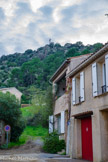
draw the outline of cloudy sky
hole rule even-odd
[[[16,52],[23,52],[27,49],[35,49],[48,43],[50,37],[53,42],[58,42],[63,45],[68,42],[74,43],[81,40],[85,44],[92,44],[98,42],[104,43],[108,41],[108,17],[104,15],[108,12],[108,0],[0,0],[0,56],[4,54],[8,54]]]

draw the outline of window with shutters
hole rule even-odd
[[[76,104],[81,102],[80,89],[80,73],[76,78]]]
[[[84,72],[79,73],[76,77],[75,76],[72,80],[72,97],[73,105],[83,102],[85,97],[83,96],[85,96],[84,93]]]
[[[93,91],[93,95],[94,97],[104,93],[108,91],[108,80],[107,82],[108,78],[108,74],[107,70],[108,72],[107,66],[108,68],[108,55],[104,56],[102,56],[98,61],[92,64],[92,79]]]

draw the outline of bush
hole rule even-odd
[[[13,143],[13,141],[17,141],[20,135],[23,131],[25,127],[25,124],[23,120],[22,121],[22,116],[20,108],[20,104],[19,102],[14,95],[10,94],[9,92],[5,93],[0,92],[0,120],[4,121],[6,125],[10,125],[11,127],[11,139],[10,139]]]
[[[59,140],[59,134],[58,136],[57,132],[55,132],[48,134],[44,139],[44,144],[43,149],[45,152],[52,153],[56,153],[60,151],[62,151],[62,149],[65,149],[65,141],[63,140]]]
[[[15,142],[19,140],[19,138],[23,131],[25,127],[25,124],[23,120],[19,120],[21,121],[17,121],[19,122],[17,123],[16,124],[12,126],[11,131],[11,141]]]

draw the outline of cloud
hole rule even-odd
[[[5,15],[3,10],[0,6],[0,22],[1,22],[5,19]]]
[[[74,43],[77,41],[81,41],[85,44],[92,44],[98,42],[103,42],[103,43],[107,42],[108,28],[108,17],[105,17],[105,15],[108,11],[107,8],[108,4],[108,0],[89,0],[91,1],[83,0],[68,0],[70,1],[62,0],[9,0],[3,1],[5,0],[0,0],[0,54],[7,54],[17,52],[23,52],[28,49],[35,49],[46,44],[50,37],[55,43],[58,42],[64,44],[68,42]]]

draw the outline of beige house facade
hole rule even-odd
[[[0,91],[4,93],[9,92],[12,94],[16,96],[16,97],[20,102],[21,104],[21,98],[22,94],[18,89],[14,87],[9,87],[11,88],[1,88]]]
[[[54,126],[53,131],[54,129],[58,130],[61,139],[65,139],[66,143],[66,153],[70,155],[72,158],[79,159],[83,159],[95,162],[104,162],[108,161],[108,44],[105,44],[100,50],[93,54],[86,55],[78,57],[71,58],[66,60],[56,72],[51,79],[53,83],[53,92],[55,97],[55,101],[52,121]],[[60,91],[61,87],[64,93]],[[59,83],[62,81],[63,85]]]
[[[70,72],[67,76],[68,79],[68,77],[72,79],[72,87],[71,108],[70,129],[70,139],[69,137],[70,142],[69,153],[72,157],[73,158],[81,158],[95,162],[108,161],[108,44],[107,44],[97,52],[92,55],[87,59],[80,64]]]

